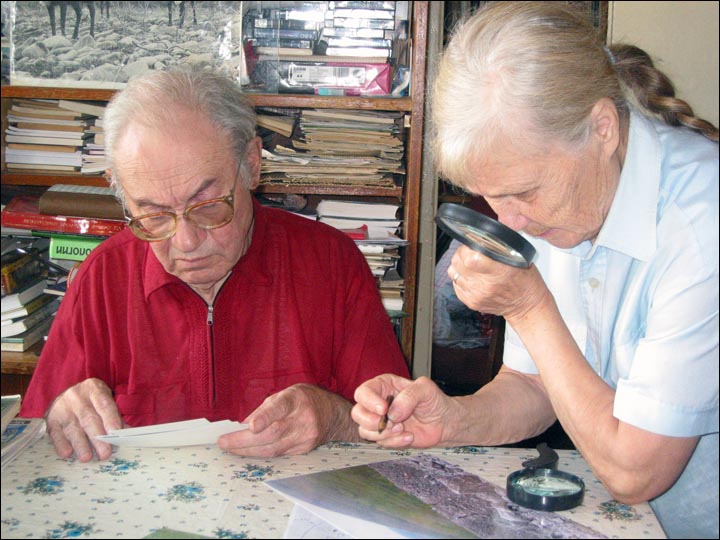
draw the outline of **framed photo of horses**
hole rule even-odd
[[[10,42],[9,53],[3,52],[3,82],[15,85],[91,88],[121,88],[134,76],[148,70],[161,70],[180,63],[205,64],[227,70],[231,75],[245,70],[241,43],[243,2],[225,1],[137,1],[3,1],[2,18],[3,42]]]

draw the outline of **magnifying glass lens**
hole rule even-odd
[[[435,219],[438,226],[453,238],[473,249],[480,252],[494,260],[514,267],[525,268],[529,267],[533,260],[536,252],[535,248],[521,235],[497,221],[466,207],[450,203],[445,203],[440,206]]]

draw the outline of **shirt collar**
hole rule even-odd
[[[264,208],[253,196],[254,225],[251,244],[248,251],[239,259],[231,273],[242,275],[245,280],[258,285],[272,285],[272,277],[263,271],[263,255],[261,247],[264,243],[265,236],[267,232],[267,216]],[[184,283],[181,279],[167,272],[155,255],[148,242],[137,240],[145,245],[144,272],[144,296],[147,301],[153,292],[167,285]],[[228,279],[232,279],[232,274]]]
[[[627,150],[618,185],[611,207],[595,242],[585,257],[590,258],[599,245],[614,250],[640,260],[648,260],[656,248],[656,218],[661,169],[661,147],[658,135],[651,121],[639,114],[631,111]]]

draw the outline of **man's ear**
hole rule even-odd
[[[618,148],[620,141],[620,135],[621,131],[620,118],[616,107],[613,101],[608,98],[601,98],[593,107],[591,114],[591,118],[593,133],[602,146],[604,154],[609,157],[613,155]]]
[[[246,153],[246,161],[248,168],[248,173],[249,177],[247,180],[248,189],[253,190],[259,185],[262,159],[262,140],[257,136],[247,142]]]

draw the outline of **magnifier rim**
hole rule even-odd
[[[532,469],[527,468],[511,473],[507,478],[506,486],[508,498],[513,502],[532,509],[544,511],[557,511],[571,509],[581,504],[584,498],[585,486],[584,481],[578,476],[562,471],[544,468]],[[572,494],[556,495],[549,494],[543,495],[535,494],[526,489],[519,481],[531,477],[549,477],[561,479],[569,482],[577,488]]]
[[[452,203],[442,203],[439,208],[435,220],[438,226],[445,232],[455,239],[475,250],[480,252],[494,260],[512,266],[520,268],[528,268],[534,259],[536,252],[535,248],[528,241],[515,231],[493,219],[466,207]],[[495,251],[469,238],[448,221],[459,222],[491,236],[517,253],[520,258]]]

